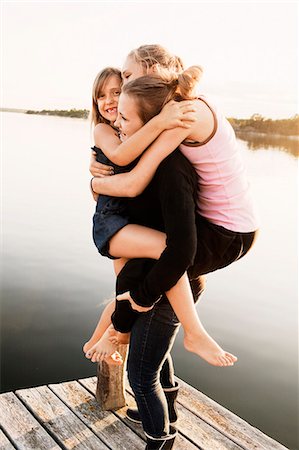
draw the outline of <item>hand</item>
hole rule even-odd
[[[159,118],[159,122],[164,130],[173,128],[177,127],[190,128],[193,122],[197,121],[196,115],[195,100],[187,100],[179,102],[172,100],[165,105],[160,113],[157,117]]]
[[[114,174],[114,170],[113,167],[100,163],[96,161],[96,152],[93,151],[91,157],[89,169],[92,176],[96,177],[100,177],[100,178],[112,175]]]
[[[126,292],[117,296],[116,299],[119,301],[128,300],[130,303],[133,310],[139,312],[146,312],[150,310],[155,306],[153,305],[150,307],[143,307],[135,303],[133,299],[131,298],[129,290],[128,292]]]

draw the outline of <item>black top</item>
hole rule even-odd
[[[128,201],[129,214],[131,223],[136,223],[163,231],[167,234],[167,246],[160,258],[145,276],[143,282],[131,290],[131,295],[135,302],[144,306],[150,305],[157,301],[163,293],[173,287],[184,273],[193,263],[197,248],[196,209],[197,185],[197,175],[191,164],[177,149],[161,163],[152,181],[141,195]]]

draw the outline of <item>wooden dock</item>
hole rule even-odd
[[[125,415],[126,407],[113,411],[101,411],[95,397],[97,378],[93,377],[79,380],[30,388],[0,394],[0,450],[20,449],[25,450],[51,450],[62,449],[89,450],[140,450],[145,448],[145,438],[141,426],[126,419]],[[203,394],[181,380],[177,379],[181,386],[178,399],[179,420],[178,425],[179,434],[174,447],[177,450],[270,450],[286,448]],[[130,387],[126,383],[126,396],[128,405],[133,406],[135,402]]]

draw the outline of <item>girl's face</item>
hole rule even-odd
[[[139,116],[137,112],[138,110],[138,106],[133,98],[124,93],[120,95],[118,106],[118,117],[116,123],[115,121],[115,126],[119,129],[121,142],[127,139],[138,130],[143,126],[143,123]]]
[[[147,72],[143,66],[135,61],[134,58],[128,56],[125,61],[122,70],[122,74],[123,84],[125,84],[135,79],[153,72],[151,67]]]
[[[112,124],[114,123],[117,117],[118,112],[117,111],[119,97],[121,90],[121,82],[118,76],[112,74],[106,81],[103,86],[102,90],[99,94],[97,101],[98,108],[101,116],[107,120]]]

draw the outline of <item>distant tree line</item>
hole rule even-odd
[[[89,110],[85,109],[71,109],[69,110],[45,110],[39,111],[27,110],[26,113],[29,114],[49,115],[56,116],[66,117],[87,119],[89,115]]]
[[[274,120],[265,118],[259,114],[253,114],[249,119],[245,119],[227,118],[236,132],[255,132],[269,134],[274,134],[288,136],[299,136],[299,115],[296,115],[288,119],[282,119]]]
[[[254,114],[248,119],[227,118],[236,132],[251,132],[289,136],[299,136],[299,115],[296,115],[288,119],[282,119],[274,120],[265,118],[259,114]],[[47,110],[37,111],[29,110],[25,112],[28,114],[36,114],[57,116],[88,119],[90,111],[86,109],[71,109],[69,110]]]

